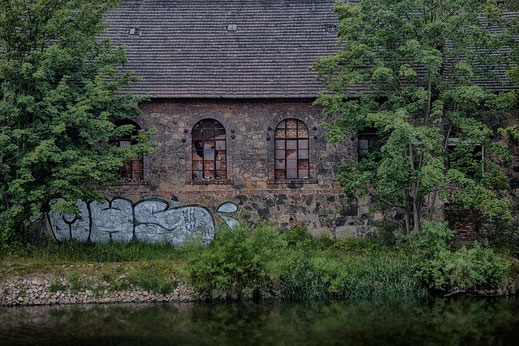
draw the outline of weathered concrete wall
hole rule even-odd
[[[183,203],[197,203],[209,206],[216,206],[226,201],[232,201],[240,206],[240,215],[246,220],[256,222],[262,219],[276,220],[283,227],[298,224],[305,225],[315,234],[326,233],[337,235],[364,233],[369,230],[372,217],[368,215],[368,208],[366,204],[359,203],[348,205],[336,180],[337,167],[347,159],[357,159],[357,142],[354,136],[339,145],[325,141],[325,130],[321,124],[326,121],[321,113],[321,108],[312,104],[313,100],[230,100],[191,100],[155,100],[142,104],[143,115],[135,121],[144,129],[156,128],[156,154],[144,157],[144,182],[123,183],[108,191],[108,195],[125,197],[135,202],[143,198],[158,197]],[[225,182],[200,183],[191,181],[191,130],[198,121],[208,118],[218,120],[226,129],[228,180]],[[310,163],[310,179],[279,182],[274,180],[274,132],[280,121],[290,118],[299,119],[305,123],[309,131]]]

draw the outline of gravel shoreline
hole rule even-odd
[[[111,292],[103,289],[101,292],[84,289],[73,292],[69,290],[51,290],[52,281],[48,278],[34,277],[16,277],[5,280],[0,283],[0,306],[27,306],[77,304],[98,304],[121,303],[145,303],[168,302],[192,302],[200,299],[195,290],[190,286],[183,284],[178,285],[170,294],[158,294],[146,291],[139,288],[131,288],[126,290]]]

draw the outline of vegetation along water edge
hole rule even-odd
[[[0,270],[0,305],[34,305],[125,302],[155,302],[209,300],[284,300],[303,301],[333,298],[425,298],[429,296],[449,296],[459,294],[482,295],[508,295],[515,294],[519,276],[519,268],[513,247],[500,247],[483,242],[462,246],[454,240],[454,232],[441,223],[426,223],[424,232],[416,232],[409,236],[380,232],[364,238],[347,238],[336,240],[326,237],[314,238],[304,229],[299,227],[284,231],[269,223],[252,227],[244,226],[235,231],[220,230],[214,242],[206,247],[194,241],[184,247],[174,247],[168,244],[127,243],[85,244],[72,241],[60,245],[50,240],[38,246],[25,245],[14,254],[4,256]]]

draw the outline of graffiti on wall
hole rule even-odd
[[[176,245],[182,245],[192,239],[200,239],[204,244],[208,244],[214,239],[216,222],[213,212],[208,208],[202,205],[195,204],[171,207],[167,201],[157,198],[142,200],[134,204],[129,200],[118,197],[111,200],[107,200],[103,203],[78,201],[77,206],[80,214],[74,215],[56,211],[48,213],[48,222],[50,230],[57,241],[76,240],[83,242],[107,242],[111,241],[122,242],[128,242],[135,240],[157,243],[167,242]],[[237,205],[232,202],[226,202],[219,206],[216,211],[226,225],[233,229],[239,226],[239,222],[230,215],[238,211]]]

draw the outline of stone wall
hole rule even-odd
[[[358,203],[348,205],[336,180],[337,167],[347,159],[357,159],[357,142],[355,137],[348,138],[346,142],[338,144],[329,143],[325,139],[325,130],[322,125],[326,120],[321,113],[321,108],[313,105],[311,99],[285,100],[270,99],[262,100],[228,100],[202,99],[171,100],[163,99],[146,102],[141,105],[144,114],[135,121],[144,129],[156,129],[155,139],[157,143],[156,154],[144,156],[144,181],[123,183],[106,192],[109,197],[124,197],[136,202],[142,199],[159,197],[175,203],[186,204],[193,203],[205,205],[212,210],[225,201],[232,201],[240,206],[240,214],[243,219],[255,222],[265,219],[274,220],[282,227],[299,224],[306,226],[315,234],[327,233],[334,235],[355,234],[368,231],[372,220],[366,204]],[[201,183],[191,181],[192,128],[198,121],[209,118],[218,120],[226,129],[228,180],[224,182]],[[274,132],[280,121],[290,118],[299,119],[305,123],[309,131],[310,163],[310,179],[278,182],[274,178]]]

